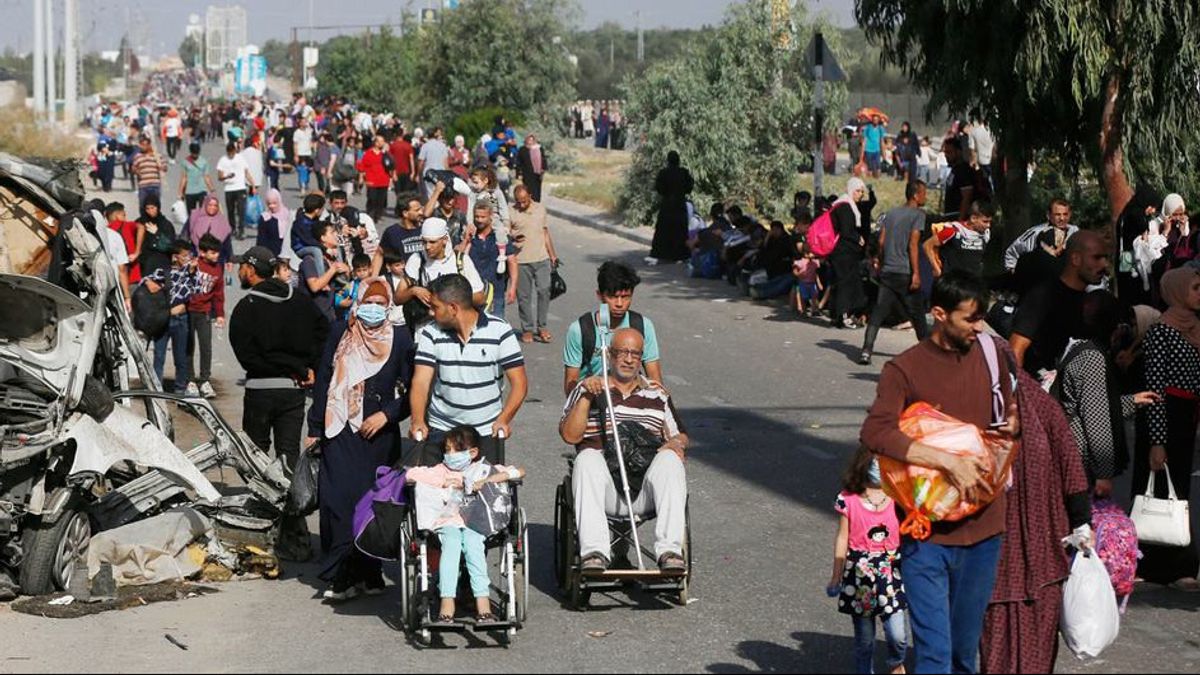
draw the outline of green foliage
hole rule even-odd
[[[553,103],[564,105],[573,97],[574,70],[563,41],[577,12],[574,0],[491,0],[487,2],[464,2],[456,10],[442,12],[440,25],[421,31],[422,82],[431,99],[432,112],[442,120],[462,112],[493,106],[511,110],[531,111],[540,104]]]
[[[764,0],[751,0],[731,7],[723,24],[702,41],[687,48],[681,56],[650,67],[643,76],[625,81],[627,104],[625,111],[640,139],[617,204],[630,224],[650,224],[656,205],[651,187],[670,150],[677,150],[697,183],[692,197],[705,212],[712,201],[738,202],[771,217],[785,214],[796,183],[796,171],[813,135],[810,102],[811,82],[802,78],[805,50],[814,27],[806,24],[804,3],[797,3],[791,25],[801,27],[791,40],[796,49],[780,50],[772,29],[770,4]],[[827,129],[835,126],[845,94],[843,86],[827,85],[828,104]],[[839,53],[839,40],[830,32],[830,48]]]
[[[620,83],[631,75],[639,75],[652,65],[677,57],[691,44],[700,40],[713,29],[661,29],[644,31],[644,63],[637,62],[637,32],[609,22],[594,29],[575,33],[570,39],[570,50],[578,57],[578,76],[576,87],[579,98],[587,100],[611,100],[621,97]]]
[[[344,36],[332,39],[324,46],[317,72],[318,93],[346,97],[370,110],[391,110],[403,115],[414,115],[423,108],[425,100],[421,95],[425,74],[419,41],[394,34],[386,27],[378,33],[352,37]]]
[[[267,39],[260,49],[260,53],[267,61],[269,72],[273,75],[290,79],[293,75],[293,64],[290,43],[273,39]]]
[[[202,60],[198,61],[202,51],[203,47],[201,43],[195,36],[189,35],[180,43],[177,51],[180,59],[186,68],[190,68],[198,64],[202,65]]]
[[[525,115],[521,112],[493,106],[464,113],[455,118],[448,131],[448,136],[452,137],[457,134],[463,135],[469,146],[473,146],[483,134],[491,132],[497,116],[503,117],[516,127],[525,123]]]
[[[856,15],[868,38],[883,47],[885,60],[903,69],[916,85],[931,94],[930,107],[944,106],[959,114],[977,107],[983,111],[1010,165],[1032,159],[1034,151],[1051,150],[1070,165],[1088,164],[1096,175],[1104,176],[1106,190],[1127,190],[1124,175],[1154,183],[1197,184],[1197,159],[1185,153],[1200,137],[1193,113],[1200,101],[1195,75],[1200,69],[1200,12],[1193,0],[1082,2],[1075,0],[856,0]],[[1114,164],[1106,174],[1102,133],[1106,120],[1113,125],[1108,150],[1123,150],[1125,166],[1120,165],[1121,153],[1110,154]],[[1107,118],[1104,105],[1111,99],[1113,105]]]

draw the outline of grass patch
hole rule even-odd
[[[553,196],[599,208],[615,215],[618,190],[624,179],[624,172],[633,159],[630,151],[597,150],[589,141],[571,140],[570,144],[578,159],[578,170],[569,174],[552,174],[547,183]],[[905,183],[882,174],[879,179],[867,179],[867,183],[874,188],[878,203],[872,214],[877,218],[888,210],[904,204]],[[850,175],[844,172],[833,176],[825,175],[823,188],[826,194],[844,194]],[[797,177],[792,191],[813,191],[813,174],[802,174]],[[941,192],[930,189],[929,200],[930,205],[940,204]],[[706,212],[707,204],[698,204]],[[790,203],[790,194],[784,198]]]
[[[571,140],[570,145],[576,157],[578,168],[570,174],[555,174],[551,171],[551,177],[546,184],[553,196],[589,205],[615,214],[617,190],[624,179],[624,172],[632,160],[630,152],[596,149],[591,141]]]
[[[38,124],[32,111],[19,104],[0,108],[0,150],[24,158],[46,158],[58,160],[80,160],[86,155],[88,143],[58,126]]]

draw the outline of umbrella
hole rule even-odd
[[[859,109],[856,115],[857,120],[862,123],[870,122],[875,115],[879,116],[884,124],[889,124],[889,116],[878,108],[874,107],[864,107]]]

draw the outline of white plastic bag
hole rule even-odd
[[[1073,562],[1070,575],[1063,589],[1063,603],[1060,625],[1061,632],[1068,647],[1079,659],[1095,658],[1115,640],[1119,633],[1120,616],[1115,594],[1109,574],[1099,556],[1094,553],[1078,553]]]

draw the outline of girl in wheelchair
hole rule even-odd
[[[480,453],[480,434],[471,426],[459,426],[447,432],[443,441],[443,462],[433,467],[415,467],[407,470],[407,481],[415,484],[416,512],[419,529],[432,529],[438,534],[441,545],[438,586],[440,606],[436,624],[451,625],[455,620],[460,561],[465,556],[472,594],[476,601],[477,625],[497,622],[491,608],[485,541],[495,530],[494,515],[506,516],[511,506],[507,492],[488,487],[522,478],[526,471],[517,467],[489,465]]]

